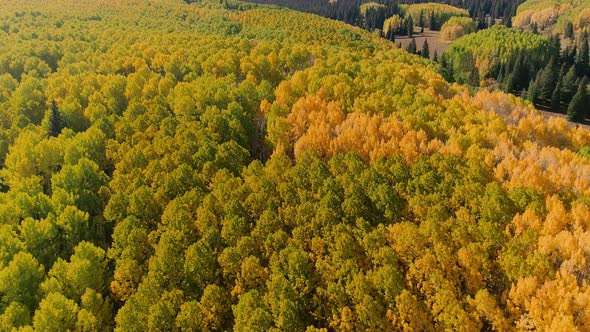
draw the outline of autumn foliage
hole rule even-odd
[[[557,118],[546,120],[526,101],[515,96],[446,83],[436,64],[398,49],[394,44],[342,23],[275,7],[213,1],[191,3],[148,1],[31,0],[25,3],[1,2],[0,72],[0,324],[2,330],[83,331],[170,331],[483,330],[584,330],[590,325],[589,279],[590,239],[590,132]],[[59,132],[48,130],[51,119],[63,119]]]

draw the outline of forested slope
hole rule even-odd
[[[518,7],[516,16],[513,19],[513,25],[522,28],[536,28],[542,30],[547,30],[554,33],[562,33],[566,32],[568,24],[572,24],[576,31],[580,32],[590,27],[590,1],[586,0],[527,0]]]
[[[206,330],[263,331],[373,330],[588,329],[590,325],[590,246],[590,132],[557,119],[544,120],[528,103],[507,94],[471,90],[445,81],[433,63],[395,48],[394,44],[338,22],[289,10],[229,2],[208,1],[190,4],[160,0],[32,0],[0,3],[0,162],[0,260],[1,330],[81,331]]]
[[[429,0],[343,0],[334,1],[328,0],[248,0],[249,3],[272,4],[286,7],[304,12],[314,13],[326,17],[339,20],[351,24],[361,26],[366,26],[360,9],[364,4],[375,2],[383,5],[386,13],[386,18],[396,14],[400,14],[399,9],[401,5],[431,3],[448,5],[465,9],[467,9],[473,18],[476,18],[483,23],[487,15],[492,18],[502,18],[504,23],[509,23],[517,8],[524,0],[447,0],[443,1]],[[193,0],[185,0],[189,3]]]

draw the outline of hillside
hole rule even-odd
[[[565,33],[567,23],[572,23],[577,32],[590,28],[590,1],[586,0],[527,0],[518,7],[516,15],[513,19],[513,26],[517,27],[530,29],[535,24],[539,30],[546,30],[553,33]]]
[[[448,20],[452,17],[462,17],[460,16],[468,17],[469,13],[468,10],[463,9],[444,4],[431,2],[427,3],[423,3],[407,5],[400,5],[401,12],[406,16],[411,16],[414,22],[418,23],[421,15],[423,21],[428,21],[432,15],[437,23],[438,29]]]
[[[203,1],[190,4],[169,0],[26,0],[0,4],[0,330],[45,331],[255,331],[460,330],[511,329],[570,330],[590,327],[589,247],[590,229],[590,132],[556,118],[546,120],[529,103],[510,95],[446,83],[437,64],[404,51],[382,38],[343,23],[282,8],[236,2]]]
[[[552,56],[559,54],[557,49],[544,37],[531,33],[508,28],[497,24],[491,28],[479,31],[459,38],[448,48],[444,55],[443,66],[448,74],[456,81],[462,83],[474,81],[474,85],[478,85],[479,81],[491,77],[497,76],[499,72],[504,71],[501,75],[510,75],[513,70],[511,62],[518,57],[526,57],[523,67],[523,74],[518,73],[518,81],[514,88],[517,92],[527,87],[530,80],[535,77],[528,72],[535,73],[546,65]]]

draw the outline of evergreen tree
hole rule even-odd
[[[579,76],[581,76],[586,73],[587,73],[588,69],[589,61],[589,53],[588,34],[586,30],[582,35],[579,46],[579,50],[576,56],[576,64]]]
[[[413,20],[411,16],[408,16],[408,18],[406,24],[407,34],[410,39],[413,35],[413,33],[414,25]]]
[[[551,111],[556,112],[560,112],[561,106],[561,82],[558,82],[551,96]]]
[[[574,37],[574,27],[572,22],[568,21],[566,24],[565,33],[565,37],[569,39],[573,39]]]
[[[514,92],[515,86],[515,82],[514,84],[515,78],[514,72],[507,76],[505,83],[504,81],[504,91],[510,93]]]
[[[537,102],[539,93],[538,85],[538,81],[540,76],[540,72],[535,79],[531,80],[527,93],[527,99],[531,101],[534,105]]]
[[[48,136],[57,137],[61,132],[64,127],[62,117],[60,112],[57,106],[57,104],[54,99],[51,104],[48,116],[47,128],[47,132]]]
[[[507,17],[509,16],[504,16],[503,18],[503,22],[506,27],[510,28],[512,27],[512,23],[511,18]]]
[[[410,54],[416,54],[417,48],[416,42],[414,38],[412,38],[412,40],[408,45],[406,49]]]
[[[568,104],[575,93],[578,85],[578,80],[575,67],[573,64],[569,69],[565,75],[562,80],[562,91],[561,95],[562,101],[566,104]]]
[[[527,69],[526,60],[524,52],[519,52],[518,56],[515,58],[511,73],[512,78],[513,82],[513,89],[516,90],[524,88],[529,80],[529,74]]]
[[[437,51],[435,48],[433,56],[433,60],[434,62],[438,62],[438,60],[439,60]]]
[[[586,107],[587,109],[588,97],[586,85],[587,85],[587,80],[584,78],[578,88],[577,92],[572,99],[568,107],[567,112],[567,116],[569,121],[579,122],[583,120],[587,112]]]
[[[496,77],[496,81],[501,84],[503,83],[504,79],[504,68],[505,68],[503,63],[502,63],[499,68],[498,73]]]
[[[555,48],[556,53],[555,56],[558,57],[560,56],[561,44],[561,38],[559,34],[556,34],[552,36],[551,41]]]
[[[419,16],[418,26],[423,30],[425,26],[424,14],[423,10],[421,10]]]
[[[480,11],[479,15],[478,13],[477,25],[477,29],[480,30],[487,28],[485,13],[482,11]]]
[[[455,82],[454,75],[452,66],[452,62],[447,61],[447,59],[444,54],[440,56],[440,60],[441,66],[443,70],[443,76],[446,80],[450,82]]]
[[[422,46],[421,56],[428,59],[430,58],[430,54],[429,47],[427,39],[424,39],[424,42]]]
[[[541,72],[540,80],[538,82],[539,98],[549,100],[551,97],[556,85],[557,79],[557,73],[556,60],[553,56],[546,66]]]
[[[572,46],[574,47],[568,46],[563,50],[562,55],[562,62],[567,64],[569,66],[575,64],[576,55],[577,53],[577,49],[576,45]]]
[[[433,10],[430,15],[429,22],[429,29],[433,31],[436,30],[437,30],[437,25],[436,18]]]
[[[534,23],[532,26],[532,33],[535,34],[539,34],[538,27],[537,23]]]

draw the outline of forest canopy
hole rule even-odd
[[[441,30],[441,38],[447,41],[453,41],[464,35],[472,33],[476,31],[476,24],[471,18],[467,17],[459,17],[455,16],[457,17],[452,17],[442,25]]]
[[[494,75],[502,67],[521,54],[527,54],[527,65],[537,69],[543,67],[558,51],[549,40],[539,35],[528,32],[508,28],[499,24],[488,29],[481,30],[476,33],[467,35],[456,40],[444,53],[444,67],[447,75],[455,81],[462,83],[472,82],[478,85],[478,81]]]
[[[404,5],[400,5],[400,8],[403,14],[407,16],[412,16],[413,22],[419,22],[421,14],[425,19],[434,14],[435,19],[441,25],[445,23],[449,18],[457,16],[469,16],[469,11],[467,10],[444,4],[434,3],[420,3],[418,4]]]
[[[541,30],[548,30],[554,33],[565,33],[568,23],[573,25],[575,31],[580,32],[586,29],[590,28],[590,1],[586,0],[527,0],[518,7],[516,15],[513,19],[513,26],[521,28],[533,29],[535,27]]]
[[[588,262],[590,258],[590,132],[558,118],[544,119],[529,102],[507,94],[474,89],[446,81],[436,63],[398,49],[393,43],[343,23],[282,8],[238,2],[139,0],[33,0],[0,4],[0,330],[51,331],[202,331],[453,330],[512,329],[571,330],[590,326]],[[531,41],[528,36],[506,36],[520,48]]]

